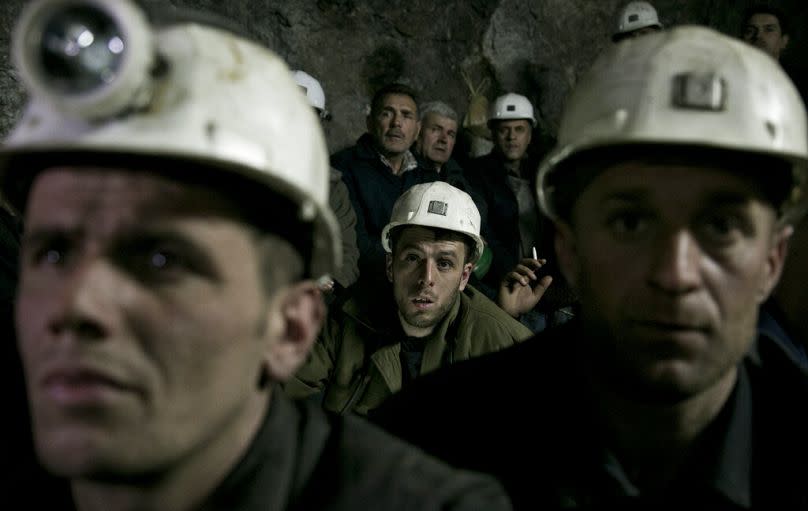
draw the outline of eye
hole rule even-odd
[[[447,259],[440,259],[437,263],[438,268],[442,270],[450,270],[454,268],[454,264],[451,260]]]
[[[631,237],[640,235],[648,229],[650,225],[650,215],[641,210],[629,209],[625,209],[616,211],[607,216],[607,224],[610,230],[616,235],[620,237]]]
[[[65,238],[57,237],[44,240],[39,242],[23,243],[22,256],[24,262],[31,266],[40,266],[59,267],[63,266],[67,263],[72,251],[70,242]]]
[[[420,259],[419,258],[416,254],[412,253],[408,253],[404,255],[403,261],[411,263],[416,262]]]
[[[130,261],[133,270],[142,276],[152,278],[165,278],[174,277],[178,275],[188,268],[188,264],[184,257],[174,250],[164,247],[155,247],[148,249],[144,247],[143,251],[132,253]]]
[[[134,276],[142,281],[156,283],[173,282],[193,273],[201,273],[205,267],[195,263],[194,256],[181,246],[175,246],[169,243],[155,242],[144,240],[129,246],[120,248],[119,264]]]
[[[751,225],[740,215],[733,213],[728,213],[720,212],[705,216],[701,223],[701,231],[706,239],[717,244],[730,244],[746,234],[750,231]]]

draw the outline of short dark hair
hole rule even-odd
[[[370,115],[375,116],[382,107],[382,104],[386,96],[395,94],[408,96],[412,99],[416,106],[416,117],[418,114],[418,96],[416,92],[413,88],[402,83],[395,82],[386,85],[377,90],[372,99]]]
[[[391,252],[395,253],[396,247],[401,235],[406,227],[421,227],[434,233],[435,240],[444,241],[461,241],[465,247],[465,251],[463,263],[464,265],[475,260],[479,256],[476,253],[476,242],[468,235],[455,231],[441,228],[425,226],[407,224],[395,227],[389,232],[390,240]]]
[[[758,14],[768,14],[777,18],[780,28],[781,34],[785,35],[789,34],[788,20],[787,19],[784,12],[779,8],[765,4],[755,4],[745,9],[742,21],[741,28],[742,32],[753,15]]]

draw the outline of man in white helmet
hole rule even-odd
[[[326,313],[314,277],[332,271],[339,260],[338,229],[327,204],[328,164],[321,128],[285,64],[274,53],[231,32],[187,20],[153,26],[136,5],[119,0],[84,2],[44,1],[27,4],[14,35],[14,57],[31,102],[0,151],[0,175],[3,194],[25,214],[16,313],[17,334],[26,380],[37,454],[48,471],[69,481],[72,504],[78,510],[415,509],[507,509],[494,482],[454,470],[356,419],[329,417],[316,408],[287,400],[276,385],[290,378],[307,357]]]
[[[480,216],[469,194],[443,182],[414,185],[396,201],[389,224],[385,226],[382,237],[387,256],[386,277],[392,284],[391,296],[382,297],[359,287],[351,298],[332,311],[329,321],[313,351],[312,356],[285,388],[297,398],[322,393],[323,407],[334,412],[366,414],[414,379],[445,365],[510,346],[529,337],[531,332],[468,284],[473,266],[483,247],[480,231]]]
[[[662,30],[663,26],[659,21],[658,15],[656,10],[650,3],[643,1],[634,1],[628,3],[618,12],[615,30],[612,36],[612,40],[616,43],[628,39],[637,37]]]
[[[347,187],[343,181],[341,172],[331,166],[329,173],[329,204],[339,223],[342,243],[342,265],[334,272],[333,279],[326,277],[322,286],[325,292],[333,292],[335,280],[343,288],[347,288],[357,280],[359,275],[358,261],[359,255],[356,239],[356,217]],[[326,109],[325,96],[324,91],[319,81],[304,71],[298,70],[293,73],[295,81],[305,93],[308,100],[322,122],[330,120],[331,115]]]
[[[556,248],[563,273],[580,296],[581,310],[574,320],[509,349],[425,377],[387,402],[377,418],[396,432],[460,466],[472,466],[497,475],[511,495],[516,509],[802,509],[808,501],[808,447],[802,440],[808,424],[808,377],[772,339],[756,333],[757,310],[779,280],[793,221],[805,210],[808,155],[805,109],[796,89],[774,60],[742,42],[702,27],[680,27],[612,46],[596,62],[569,97],[562,119],[557,148],[545,158],[538,170],[537,191],[542,208],[557,224]]]
[[[497,297],[504,280],[510,280],[510,272],[520,265],[534,278],[540,268],[546,276],[558,275],[551,249],[551,227],[538,209],[534,195],[534,178],[536,162],[529,152],[536,122],[533,106],[527,97],[514,93],[507,93],[498,97],[491,106],[489,114],[489,127],[493,135],[494,148],[489,154],[472,160],[467,171],[467,177],[473,191],[483,199],[484,205],[480,210],[487,228],[486,239],[492,255],[490,270],[482,277],[482,287],[492,299]],[[573,300],[562,280],[558,277],[538,304],[538,308],[521,319],[535,332],[555,323],[556,319],[567,317],[555,312],[572,304]],[[510,282],[506,285],[512,288],[514,283]]]
[[[528,150],[536,121],[532,105],[526,97],[515,93],[507,93],[497,98],[491,107],[489,114],[489,127],[494,137],[494,148],[489,154],[472,160],[469,165],[467,176],[474,190],[483,197],[487,206],[484,211],[490,233],[487,239],[493,253],[493,264],[486,277],[486,282],[495,290],[504,275],[524,257],[532,256],[532,248],[538,245],[536,235],[538,231],[539,213],[532,190],[528,157]]]

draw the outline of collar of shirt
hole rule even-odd
[[[735,388],[723,409],[697,440],[696,452],[693,457],[683,468],[680,475],[662,495],[650,495],[652,499],[660,498],[664,502],[669,497],[676,501],[688,502],[688,496],[714,496],[745,509],[751,507],[752,393],[748,375],[744,364],[738,366],[738,378]],[[648,496],[634,485],[613,454],[605,449],[602,468],[608,495],[619,498],[644,498]]]
[[[408,150],[405,154],[401,165],[401,169],[399,175],[412,170],[418,167],[418,161],[414,156],[411,151]],[[379,152],[379,156],[384,165],[388,167],[393,171],[393,167],[385,156],[380,153]]]

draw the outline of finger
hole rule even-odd
[[[529,282],[528,278],[521,273],[517,271],[513,271],[508,273],[506,277],[506,281],[513,283],[518,283],[523,286],[528,286]]]
[[[534,271],[540,268],[546,263],[546,259],[542,258],[538,259],[525,258],[520,261],[520,264],[532,268]]]
[[[519,264],[514,268],[514,272],[516,272],[532,280],[536,280],[536,276],[533,270],[521,264]]]
[[[552,283],[553,277],[548,275],[543,277],[535,286],[533,290],[534,295],[540,296],[543,295]]]

